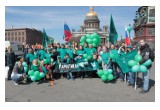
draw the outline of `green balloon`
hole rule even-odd
[[[137,64],[137,62],[133,60],[129,60],[131,61],[128,61],[128,65],[131,67]]]
[[[89,39],[88,42],[90,44],[92,44],[92,39]]]
[[[146,73],[147,71],[147,67],[143,65],[139,65],[141,66],[139,68],[141,72]]]
[[[85,41],[85,39],[86,41],[85,36],[82,36],[80,40],[81,43]]]
[[[38,77],[39,75],[40,77],[40,72],[39,71],[35,71],[34,74],[34,76]]]
[[[45,77],[45,76],[44,72],[40,72],[40,76],[41,78]]]
[[[108,80],[113,80],[114,78],[115,77],[111,74],[108,75]]]
[[[93,43],[97,44],[98,42],[98,41],[95,37],[93,40]]]
[[[87,59],[90,60],[93,58],[89,55],[88,57],[87,55]]]
[[[95,47],[97,46],[96,43],[92,43],[92,46]]]
[[[109,73],[108,70],[104,70],[104,75],[108,77]]]
[[[102,70],[98,70],[98,72],[97,73],[100,78],[104,73],[104,71]]]
[[[87,54],[83,54],[83,57],[84,59],[87,58]]]
[[[106,75],[102,75],[101,78],[102,81],[107,81],[107,76]]]
[[[135,56],[135,61],[139,62],[140,61],[142,60],[142,56],[138,54]]]
[[[25,67],[28,65],[26,64],[28,63],[24,62],[21,64]]]
[[[134,65],[132,68],[132,72],[138,72],[139,70],[139,65]]]
[[[112,69],[108,69],[108,73],[110,74],[114,71]]]
[[[36,76],[30,76],[30,77],[32,81],[36,81]]]
[[[41,78],[41,76],[36,76],[36,80],[40,80]]]
[[[25,74],[28,70],[28,67],[24,67]]]
[[[110,56],[111,60],[112,59],[114,58],[114,54],[111,53]]]
[[[28,75],[33,76],[34,75],[34,71],[33,70],[29,70],[28,73]]]
[[[148,66],[152,64],[152,61],[150,59],[148,60],[141,65]]]
[[[86,35],[87,39],[90,38],[90,34],[88,34]]]

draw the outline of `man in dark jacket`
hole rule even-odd
[[[142,60],[138,63],[140,64],[143,64],[145,62],[149,59],[150,50],[149,46],[143,38],[141,41],[140,39],[140,46],[141,44],[140,51],[140,55],[142,56]],[[149,88],[149,70],[151,67],[151,65],[147,67],[147,72],[145,73],[143,73],[143,87],[142,91],[138,92],[142,94],[143,94],[148,92]]]
[[[15,53],[13,52],[11,47],[8,47],[8,52],[6,54],[6,63],[8,64],[5,64],[9,67],[8,76],[8,80],[11,80],[11,74],[13,70],[14,64],[15,66],[15,60],[16,62],[15,58],[16,59]]]

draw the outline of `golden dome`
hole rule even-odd
[[[97,16],[97,13],[93,11],[91,11],[87,13],[86,16]]]

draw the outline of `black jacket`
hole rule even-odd
[[[6,58],[6,65],[9,66],[14,66],[14,65],[16,61],[15,59],[16,59],[15,53],[13,51],[9,53],[8,51],[5,56]]]
[[[140,53],[142,57],[142,59],[139,63],[139,64],[143,64],[145,62],[149,59],[150,49],[148,44],[144,44],[146,45],[140,47]],[[146,68],[150,69],[151,67],[151,65]]]

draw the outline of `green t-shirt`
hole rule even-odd
[[[85,51],[87,55],[88,55],[92,56],[95,52],[96,54],[96,49],[94,48],[87,48],[89,49],[85,49],[87,50]]]
[[[45,54],[46,54],[45,50],[39,50],[36,54],[37,58],[39,55],[39,60],[41,60],[45,59]]]
[[[109,63],[108,62],[109,56],[110,56],[109,52],[105,52],[107,53],[102,53],[101,56],[102,60],[104,63],[105,64]]]
[[[61,60],[63,60],[66,54],[66,49],[65,48],[61,48],[60,50],[59,48],[60,56]]]
[[[33,65],[32,63],[31,68],[31,70],[35,71],[39,71],[39,65]]]
[[[83,50],[77,50],[76,53],[76,55],[85,54],[85,51]]]
[[[29,60],[31,64],[32,62],[35,58],[34,54],[29,53],[26,55],[26,59],[30,59]]]
[[[113,57],[112,61],[115,62],[115,59],[119,56],[118,51],[118,50],[113,49],[109,51],[111,52],[110,53],[114,54],[114,59]]]
[[[70,58],[73,58],[73,54],[74,50],[72,49],[66,49],[66,53],[68,53]]]

